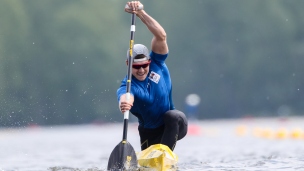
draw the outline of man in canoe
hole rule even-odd
[[[173,151],[178,140],[182,139],[187,133],[187,119],[184,113],[175,109],[172,98],[172,85],[169,71],[165,61],[169,53],[166,37],[167,38],[165,30],[158,22],[145,12],[143,5],[138,1],[127,2],[125,9],[125,12],[130,13],[134,13],[146,26],[153,35],[150,53],[147,47],[141,44],[135,44],[133,48],[132,82],[130,99],[126,101],[127,75],[122,81],[120,86],[117,91],[117,95],[119,103],[119,108],[122,113],[129,111],[138,118],[139,125],[138,127],[141,144],[141,150],[143,150],[154,144],[162,144],[168,146]]]

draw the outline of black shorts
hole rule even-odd
[[[140,134],[141,148],[143,150],[154,144],[162,144],[166,145],[173,151],[177,141],[183,138],[187,133],[188,126],[188,122],[186,117],[184,113],[178,110],[170,110],[165,113],[163,117],[164,121],[164,125],[161,126],[157,128],[151,129],[144,128],[141,126],[138,127],[139,133]]]

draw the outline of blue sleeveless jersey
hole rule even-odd
[[[140,81],[133,76],[131,82],[131,93],[134,97],[134,101],[133,106],[130,111],[134,115],[138,118],[139,124],[145,128],[156,128],[164,124],[163,119],[163,114],[169,110],[174,110],[174,105],[172,99],[172,87],[170,75],[169,71],[165,63],[168,54],[163,55],[157,54],[152,51],[150,54],[151,59],[150,68],[147,78],[143,81]],[[122,80],[121,85],[117,91],[118,102],[121,95],[126,93],[126,86],[127,76]]]

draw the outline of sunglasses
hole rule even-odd
[[[132,68],[137,69],[143,68],[143,69],[149,66],[150,62],[145,64],[139,65],[132,65]]]

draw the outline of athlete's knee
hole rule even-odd
[[[178,124],[178,115],[176,114],[176,110],[171,110],[167,111],[164,115],[164,121],[165,125],[174,125]]]
[[[165,116],[164,121],[167,126],[176,127],[178,128],[178,140],[179,140],[186,136],[188,129],[188,121],[184,113],[178,110],[170,110],[166,112]]]
[[[178,110],[171,110],[167,111],[164,115],[164,122],[167,126],[169,124],[173,125],[171,124],[177,125],[175,124],[182,125],[180,124],[184,125],[187,125],[187,119],[184,113]]]

